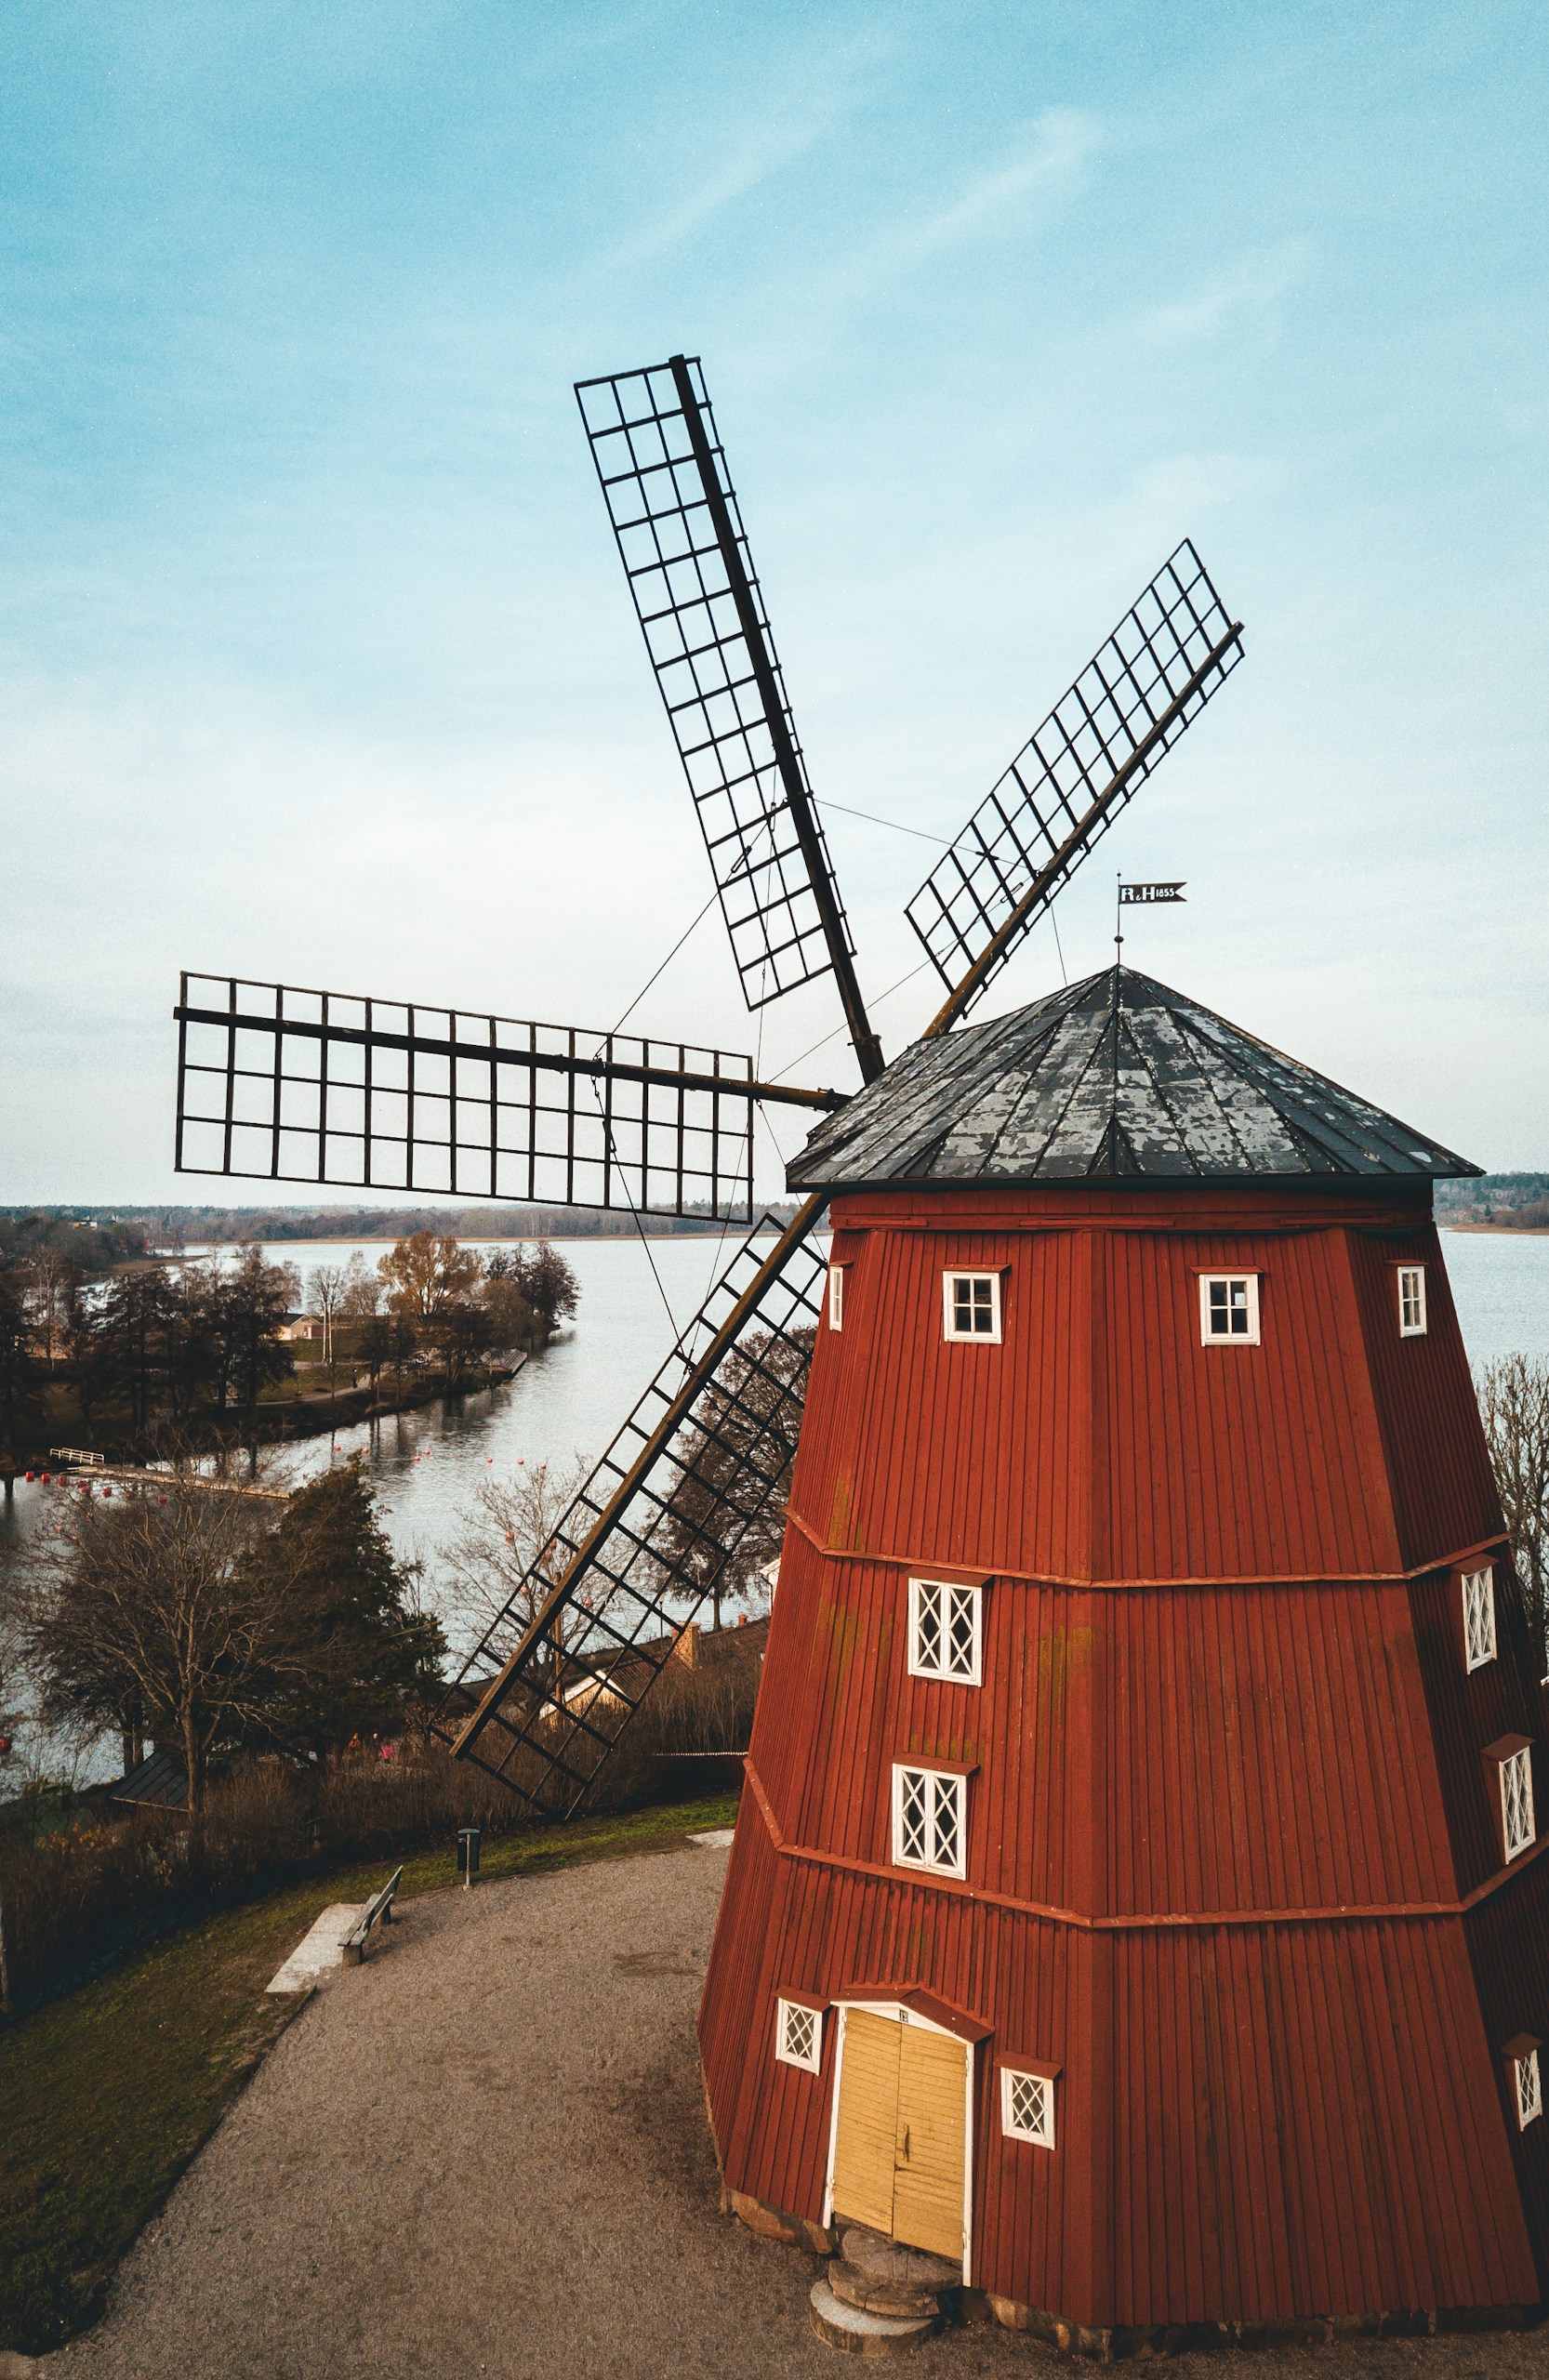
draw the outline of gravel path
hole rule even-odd
[[[78,2380],[770,2380],[770,2375],[839,2374],[847,2364],[808,2332],[806,2299],[817,2261],[757,2241],[720,2212],[692,2027],[726,1861],[724,1852],[694,1846],[411,1901],[365,1966],[336,1973],[291,2027],[126,2262],[102,2323],[35,2369]],[[1526,2337],[1407,2342],[1254,2359],[1186,2358],[1168,2369],[1181,2380],[1271,2373],[1278,2380],[1331,2380],[1334,2373],[1415,2379],[1549,2380],[1549,2333]],[[1084,2371],[994,2328],[969,2328],[925,2345],[899,2367],[926,2379],[1001,2380]]]

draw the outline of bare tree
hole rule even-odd
[[[478,1483],[470,1505],[460,1514],[457,1535],[439,1550],[438,1600],[448,1621],[467,1644],[476,1642],[510,1606],[519,1627],[530,1626],[567,1558],[555,1535],[590,1468],[578,1454],[568,1463],[519,1463],[508,1477],[487,1476]],[[585,1638],[597,1605],[565,1612],[558,1625],[557,1646],[561,1659]]]
[[[807,1329],[790,1339],[760,1333],[735,1351],[701,1395],[691,1416],[698,1444],[669,1500],[661,1526],[652,1538],[652,1552],[664,1572],[663,1593],[678,1602],[708,1596],[718,1632],[725,1601],[736,1595],[757,1605],[767,1598],[766,1566],[779,1555],[814,1333]]]
[[[349,1282],[347,1266],[335,1263],[319,1265],[311,1274],[307,1293],[309,1304],[323,1322],[324,1360],[328,1368],[330,1395],[336,1392],[336,1326],[342,1313]]]
[[[380,1312],[383,1286],[379,1272],[367,1265],[360,1249],[352,1250],[344,1268],[344,1285],[339,1302],[340,1318],[358,1326]]]
[[[294,1555],[288,1579],[267,1566],[259,1576],[252,1558],[265,1526],[266,1506],[259,1499],[174,1480],[166,1489],[138,1491],[111,1505],[84,1499],[64,1536],[49,1544],[16,1587],[21,1638],[43,1684],[46,1713],[87,1718],[129,1736],[151,1715],[173,1733],[186,1766],[190,1817],[200,1816],[211,1751],[220,1739],[254,1716],[269,1689],[285,1636],[285,1586],[296,1583]]]
[[[1549,1643],[1549,1361],[1518,1354],[1494,1359],[1477,1369],[1476,1382],[1495,1481],[1537,1644],[1542,1651]]]
[[[30,1319],[50,1371],[68,1328],[69,1317],[81,1277],[81,1268],[75,1259],[59,1248],[44,1242],[24,1262],[23,1276]]]

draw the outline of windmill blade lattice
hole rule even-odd
[[[1176,741],[1241,658],[1240,624],[1231,622],[1190,540],[1173,553],[1004,774],[906,908],[910,922],[953,998],[941,1020],[948,1024],[966,1012],[1165,751]]]
[[[812,795],[761,594],[698,361],[677,356],[664,364],[576,384],[577,399],[640,624],[694,799],[746,1001],[754,1010],[832,969],[867,1078],[881,1065],[854,978],[853,944]]]
[[[827,1266],[810,1237],[825,1203],[814,1197],[764,1253],[750,1236],[565,1514],[551,1543],[470,1656],[439,1716],[437,1729],[457,1755],[472,1760],[546,1816],[566,1816],[577,1806],[675,1648],[679,1628],[695,1619],[748,1539],[781,1509],[797,1439]]]
[[[634,1210],[639,1212],[752,1221],[752,1125],[755,1098],[811,1106],[841,1104],[840,1095],[755,1084],[749,1058],[724,1051],[185,972],[177,1014],[179,1029],[176,1164],[181,1171]]]

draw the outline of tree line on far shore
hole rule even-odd
[[[41,1450],[49,1436],[142,1447],[252,1418],[262,1396],[294,1376],[297,1342],[288,1334],[304,1295],[297,1267],[271,1262],[257,1244],[239,1250],[235,1262],[130,1260],[99,1283],[70,1238],[51,1234],[21,1248],[0,1243],[0,1459]],[[371,1266],[360,1255],[315,1267],[305,1284],[306,1305],[316,1318],[330,1390],[360,1382],[379,1396],[383,1374],[393,1374],[401,1395],[404,1371],[433,1363],[448,1394],[464,1387],[483,1361],[542,1345],[576,1308],[575,1275],[552,1244],[502,1246],[483,1258],[453,1236],[426,1231],[399,1241]]]

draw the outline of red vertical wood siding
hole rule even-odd
[[[1532,2303],[1549,2227],[1549,2143],[1514,2134],[1498,2051],[1513,2032],[1549,2033],[1549,1845],[1503,1884],[1497,1790],[1483,1747],[1512,1731],[1543,1743],[1549,1706],[1498,1544],[1498,1660],[1464,1673],[1458,1558],[1500,1537],[1481,1435],[1434,1233],[1414,1197],[1302,1189],[855,1196],[836,1209],[836,1258],[849,1265],[842,1332],[820,1330],[745,1793],[700,2023],[716,2140],[732,2185],[815,2219],[825,2187],[837,2018],[829,2012],[820,2076],[774,2059],[776,1994],[919,1984],[984,2020],[973,2159],[973,2280],[1001,2294],[1093,2324],[1145,2324]],[[971,1764],[967,1879],[920,1878],[891,1868],[891,1764],[908,1754]],[[984,1579],[984,1683],[977,1690],[907,1675],[909,1572]],[[993,2060],[998,2048],[1061,2064],[1055,2151],[1001,2139]],[[1261,1346],[1199,1345],[1198,1272],[1251,1269],[1261,1275]],[[1003,1343],[945,1342],[940,1275],[953,1265],[1003,1271]],[[1416,1245],[1425,1249],[1430,1332],[1399,1342],[1393,1264]],[[1534,1750],[1539,1807],[1549,1826],[1549,1774]]]

